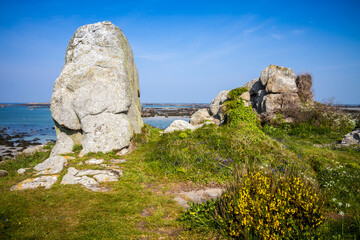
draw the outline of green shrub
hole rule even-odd
[[[317,229],[324,221],[323,205],[324,203],[314,189],[307,185],[300,179],[296,177],[286,176],[279,177],[272,174],[266,174],[261,171],[246,174],[231,188],[223,195],[216,205],[216,211],[219,225],[231,236],[238,239],[248,238],[252,236],[262,239],[297,238],[313,236]]]
[[[233,89],[230,91],[229,92],[227,96],[228,96],[228,99],[233,100],[237,99],[245,92],[250,91],[245,87],[240,87]]]
[[[179,132],[179,137],[182,139],[186,139],[188,136],[186,132],[181,132],[180,134]]]
[[[238,88],[231,90],[228,94],[229,101],[228,99],[224,104],[223,110],[224,112],[227,125],[231,126],[232,127],[237,127],[239,124],[244,123],[260,126],[260,122],[257,115],[256,114],[252,109],[251,105],[250,107],[245,106],[244,100],[238,98],[241,94],[249,90],[246,89],[248,88],[241,87],[243,88]]]
[[[187,226],[200,228],[217,228],[217,230],[230,237],[237,239],[307,239],[315,236],[317,231],[324,221],[324,203],[316,190],[299,178],[286,175],[282,176],[276,175],[271,173],[267,174],[262,171],[251,171],[242,177],[237,176],[232,184],[231,183],[220,199],[204,204],[191,205],[187,213],[183,214],[181,219],[185,222]]]
[[[196,228],[205,230],[208,229],[215,227],[214,223],[215,205],[215,201],[213,200],[209,200],[209,201],[202,203],[198,204],[194,203],[190,203],[190,208],[180,216],[180,221],[181,221],[189,228]]]
[[[83,149],[82,145],[74,145],[72,151],[74,152],[72,153],[79,154],[82,149]]]

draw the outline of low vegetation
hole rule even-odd
[[[31,168],[49,156],[49,151],[15,159],[2,164],[1,168],[9,171],[9,176],[0,179],[0,238],[5,239],[157,239],[161,237],[168,239],[345,239],[358,239],[360,230],[360,148],[339,147],[335,143],[356,126],[355,122],[346,114],[333,112],[324,105],[307,106],[291,124],[284,121],[285,115],[278,115],[272,122],[261,126],[257,116],[239,97],[246,89],[237,89],[230,92],[231,97],[223,109],[227,123],[221,127],[209,124],[193,131],[181,131],[162,135],[160,130],[146,125],[140,134],[134,137],[132,145],[135,150],[124,156],[128,162],[119,165],[124,173],[120,181],[106,184],[113,189],[109,193],[89,191],[81,187],[56,184],[50,190],[40,189],[11,192],[10,187],[31,176],[31,169],[21,176],[15,172],[20,168]],[[200,204],[192,204],[187,212],[178,206],[171,194],[174,190],[182,191],[184,185],[199,188],[217,185],[225,190],[220,198]],[[72,154],[75,158],[68,161],[68,165],[81,169],[80,161],[95,157],[104,159],[121,158],[115,153],[91,153],[83,157],[78,156],[82,146],[75,146]]]

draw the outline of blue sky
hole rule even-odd
[[[272,64],[290,67],[297,73],[309,72],[313,75],[315,99],[319,101],[335,98],[335,103],[360,104],[360,6],[360,1],[231,1],[166,1],[162,0],[146,1],[49,1],[14,1],[0,0],[0,102],[49,102],[54,82],[60,73],[63,66],[66,47],[75,30],[82,25],[108,20],[121,28],[128,39],[133,50],[136,64],[139,71],[142,102],[194,102],[209,103],[222,90],[238,87],[259,76],[262,69]]]

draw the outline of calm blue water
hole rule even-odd
[[[40,139],[36,142],[45,143],[52,140],[56,140],[56,134],[53,128],[54,124],[51,115],[50,109],[46,107],[44,108],[30,108],[26,106],[7,106],[9,107],[0,108],[0,129],[6,127],[5,133],[12,135],[19,133],[25,133],[29,136],[24,137],[23,139],[28,141],[36,139]],[[164,129],[170,125],[174,120],[181,119],[187,121],[190,119],[188,118],[176,117],[171,117],[167,118],[163,117],[150,117],[148,118],[143,118],[145,123],[158,128]],[[161,104],[157,106],[162,107]]]

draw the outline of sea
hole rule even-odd
[[[5,129],[3,133],[13,136],[19,134],[26,135],[20,138],[28,141],[37,142],[43,144],[47,142],[56,140],[56,135],[54,125],[49,107],[39,107],[35,108],[27,106],[7,106],[0,109],[0,129]],[[175,120],[179,119],[189,121],[189,118],[183,117],[147,117],[142,119],[145,123],[157,128],[164,129],[170,125]],[[155,104],[153,105],[145,105],[142,107],[151,108],[159,108],[163,107],[170,108],[179,108],[179,105],[168,105]],[[13,142],[18,139],[12,138]]]

